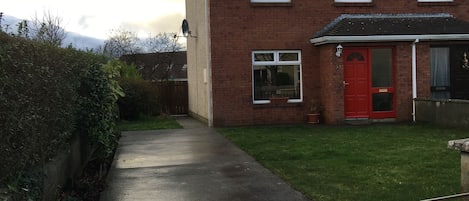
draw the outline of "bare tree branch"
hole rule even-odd
[[[142,42],[142,45],[146,51],[146,52],[150,52],[154,53],[159,52],[175,52],[180,51],[184,48],[183,47],[179,42],[178,44],[178,38],[176,37],[176,33],[159,33],[158,35],[152,36],[151,35]]]
[[[140,47],[139,49],[138,44],[139,40],[136,33],[119,28],[120,29],[111,30],[109,38],[105,41],[103,49],[103,54],[112,58],[118,58],[123,55],[128,54],[134,54],[140,52]]]
[[[52,44],[56,46],[61,46],[63,41],[67,36],[65,29],[61,27],[62,22],[62,18],[55,16],[48,11],[45,11],[43,15],[42,19],[39,19],[37,15],[31,20],[32,22],[31,30],[32,36],[31,36],[33,40],[36,40],[44,43],[48,43]]]

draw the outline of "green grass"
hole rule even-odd
[[[140,117],[138,120],[132,121],[120,121],[118,124],[119,129],[122,131],[128,131],[147,130],[170,129],[172,129],[182,128],[182,126],[172,117],[167,116],[161,117],[152,117],[142,116],[144,117]]]
[[[445,195],[460,193],[460,152],[447,149],[447,141],[468,137],[467,131],[455,129],[447,129],[424,125],[401,125],[345,126],[341,127],[321,126],[277,126],[234,128],[224,128],[219,131],[262,164],[284,179],[297,189],[316,201],[393,201],[418,200]]]

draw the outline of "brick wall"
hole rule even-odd
[[[467,0],[457,0],[453,3],[435,4],[420,4],[415,0],[376,1],[372,4],[361,6],[343,6],[343,4],[334,4],[332,0],[293,0],[291,5],[273,6],[261,6],[251,4],[248,0],[238,1],[231,1],[211,0],[210,5],[211,63],[212,72],[213,120],[215,126],[304,122],[308,110],[307,104],[311,98],[320,98],[325,106],[324,119],[326,123],[341,123],[343,119],[343,92],[341,88],[343,72],[335,70],[336,62],[333,56],[335,45],[327,45],[320,47],[314,47],[308,40],[318,31],[342,13],[362,13],[366,14],[375,13],[451,13],[463,19],[469,19]],[[252,75],[251,52],[255,50],[302,50],[303,95],[304,103],[290,104],[286,106],[256,105],[252,103]],[[411,43],[399,43],[398,45],[392,44],[396,49],[397,59],[396,77],[399,81],[396,86],[398,93],[397,102],[399,106],[397,110],[398,120],[406,121],[411,119]],[[428,86],[429,72],[428,65],[429,44],[418,43],[419,86]],[[420,87],[419,95],[425,96],[429,95],[429,89],[424,90],[424,87]],[[331,76],[320,76],[320,74],[328,74]]]
[[[412,43],[399,43],[395,48],[395,79],[398,83],[395,83],[396,91],[396,115],[399,120],[403,121],[411,119],[412,115],[412,47]]]
[[[331,124],[337,124],[343,122],[344,116],[344,89],[342,81],[343,81],[343,70],[342,59],[335,56],[336,48],[336,44],[330,44],[328,45],[321,46],[320,57],[320,72],[322,76],[320,76],[320,80],[321,88],[320,92],[321,102],[323,103],[324,109],[322,113],[324,121],[324,123]]]

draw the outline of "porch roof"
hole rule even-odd
[[[331,43],[352,42],[380,42],[403,41],[426,40],[469,40],[469,22],[454,18],[451,14],[440,13],[438,14],[344,14],[340,16],[327,25],[313,36],[310,42],[315,45],[319,45]]]

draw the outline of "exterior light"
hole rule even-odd
[[[341,57],[343,49],[343,46],[339,44],[340,45],[337,45],[336,49],[336,53],[335,53],[337,57]]]

